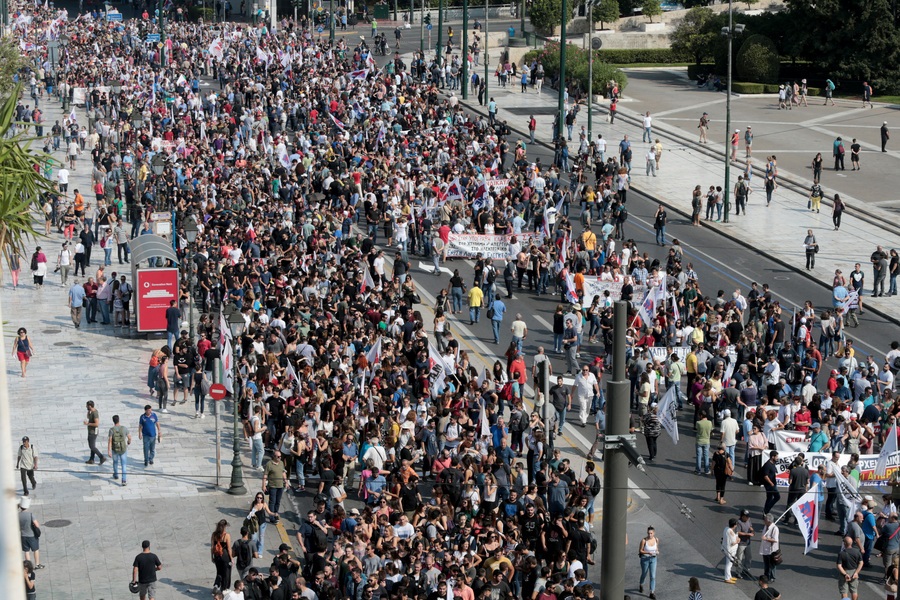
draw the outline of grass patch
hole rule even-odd
[[[673,63],[640,63],[618,64],[612,64],[611,66],[622,69],[635,68],[644,68],[657,67],[661,68],[676,67],[686,67],[692,64],[691,62],[677,62]]]

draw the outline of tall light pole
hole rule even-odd
[[[589,28],[589,39],[588,43],[589,57],[588,103],[587,109],[588,113],[588,124],[587,131],[588,143],[592,145],[592,113],[593,95],[592,91],[593,73],[593,62],[594,52],[602,46],[602,41],[598,38],[596,41],[596,48],[593,35],[594,29],[593,8],[595,4],[599,4],[599,0],[586,0],[586,5],[588,10]]]
[[[559,121],[557,134],[564,137],[565,119],[565,94],[566,90],[565,79],[567,32],[567,23],[568,19],[567,12],[567,0],[562,0],[561,17],[560,56],[558,94],[558,105]]]
[[[489,97],[489,28],[489,0],[485,0],[485,8],[484,45],[484,82],[485,84],[484,99],[487,104]]]
[[[468,77],[469,77],[467,56],[468,46],[468,25],[469,21],[468,14],[468,0],[463,0],[463,26],[462,49],[462,77],[463,81],[462,90],[462,99],[464,100],[468,99]]]
[[[424,54],[424,45],[425,17],[425,0],[422,0],[421,4],[420,25],[420,50],[421,58],[424,64],[425,57]]]
[[[166,38],[164,14],[163,12],[164,6],[164,0],[159,0],[158,4],[160,39],[160,53],[161,65],[164,69],[166,65]]]
[[[332,44],[334,41],[335,30],[334,25],[334,0],[329,0],[329,40]]]
[[[240,417],[240,400],[242,392],[237,361],[238,357],[237,349],[238,341],[244,330],[246,323],[240,312],[234,306],[229,304],[225,311],[227,322],[232,334],[233,347],[234,390],[232,395],[234,408],[233,417],[233,454],[231,479],[227,493],[234,495],[242,495],[248,493],[243,481],[242,468],[242,462],[240,451],[241,424]]]
[[[188,218],[183,226],[184,233],[188,242],[189,256],[187,263],[189,302],[189,328],[190,338],[193,344],[195,336],[193,295],[194,291],[193,271],[194,267],[193,257],[194,251],[194,247],[199,231],[196,221],[192,218]]]
[[[440,61],[442,53],[443,30],[444,16],[444,0],[439,0],[438,30],[437,38],[436,55],[438,66],[442,62]]]
[[[520,36],[525,38],[525,0],[522,0],[520,6]]]
[[[725,141],[725,169],[724,196],[723,207],[724,211],[723,222],[728,224],[730,211],[730,152],[731,146],[730,139],[732,134],[731,127],[731,106],[732,84],[732,64],[733,38],[735,33],[741,34],[744,29],[744,24],[733,25],[732,0],[729,0],[729,8],[728,13],[729,23],[728,27],[723,27],[721,31],[722,35],[727,37],[728,45],[727,83]]]

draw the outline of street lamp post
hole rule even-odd
[[[588,121],[587,132],[588,144],[592,144],[592,112],[593,96],[592,92],[593,72],[593,59],[594,55],[593,38],[594,27],[593,8],[596,0],[586,0],[587,14],[589,22],[589,33],[588,40],[589,62],[588,95],[587,112],[588,110]]]
[[[225,315],[234,340],[233,349],[234,389],[232,394],[233,402],[233,458],[231,463],[232,469],[230,484],[227,493],[234,495],[243,495],[248,493],[243,481],[242,466],[242,461],[240,453],[240,437],[241,433],[240,412],[240,400],[242,387],[240,381],[237,359],[238,341],[244,330],[246,323],[240,312],[234,306],[229,304],[226,308]]]
[[[443,34],[444,14],[444,0],[439,0],[438,30],[437,39],[436,56],[439,67],[441,62]]]
[[[726,102],[725,151],[725,170],[724,193],[723,207],[724,211],[723,222],[728,224],[730,211],[730,165],[731,161],[730,157],[731,117],[732,71],[732,62],[733,38],[735,33],[741,34],[745,28],[743,24],[733,25],[732,0],[729,0],[729,8],[728,12],[729,26],[721,28],[721,34],[727,38],[728,42],[728,52]]]
[[[156,152],[150,162],[151,169],[155,177],[154,179],[156,207],[160,206],[159,205],[160,188],[159,183],[165,170],[165,159],[161,153],[162,152]],[[172,216],[172,234],[173,250],[175,246],[174,207],[173,203],[171,208]]]
[[[163,15],[164,4],[164,0],[159,0],[158,5],[158,12],[160,36],[160,59],[161,65],[164,69],[166,65],[166,38],[164,14]]]
[[[489,0],[485,0],[485,15],[484,38],[484,85],[485,83],[484,98],[486,104],[490,98],[489,91],[489,13]]]
[[[558,87],[558,103],[559,121],[557,134],[562,137],[565,130],[565,95],[566,89],[565,78],[566,56],[567,32],[567,0],[562,0],[561,19],[560,52],[559,78]]]
[[[67,47],[69,43],[69,38],[65,34],[61,34],[57,40],[59,45],[62,49],[62,55],[66,55]],[[62,108],[65,112],[68,108],[68,100],[69,96],[68,89],[68,83],[62,93]],[[65,73],[65,70],[62,71]]]
[[[462,51],[462,99],[464,100],[468,99],[469,76],[467,55],[468,51],[468,25],[469,21],[468,14],[468,0],[463,0],[463,26]]]
[[[198,235],[199,229],[196,222],[193,218],[188,218],[184,224],[183,227],[189,246],[189,258],[187,262],[189,301],[189,328],[190,338],[193,344],[195,337],[194,314],[193,295],[194,287],[193,272],[194,264],[193,260],[194,246]]]

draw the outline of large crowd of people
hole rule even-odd
[[[577,163],[541,164],[519,140],[512,149],[506,124],[465,112],[455,95],[441,93],[443,68],[420,57],[407,66],[398,55],[378,65],[364,39],[329,41],[306,23],[283,19],[273,31],[265,24],[171,22],[163,45],[144,43],[158,28],[149,15],[134,20],[68,19],[58,10],[37,6],[12,15],[23,42],[40,46],[64,33],[70,38],[55,67],[36,49],[21,108],[23,116],[53,97],[83,104],[46,131],[48,149],[67,148],[68,164],[57,169],[58,188],[45,202],[48,226],[84,231],[74,258],[84,268],[84,236],[102,245],[106,264],[129,261],[129,239],[146,232],[151,214],[173,210],[185,293],[173,311],[168,343],[153,355],[148,385],[164,414],[195,396],[194,416],[203,417],[208,374],[224,351],[224,312],[238,311],[246,325],[232,343],[238,357],[235,394],[252,454],[249,473],[263,478],[244,521],[219,523],[210,541],[217,594],[247,598],[529,598],[593,598],[597,533],[591,526],[601,480],[591,461],[579,478],[566,457],[548,451],[549,436],[528,392],[521,333],[494,369],[482,372],[455,337],[448,318],[462,310],[464,289],[473,323],[483,307],[496,316],[502,275],[508,297],[523,286],[559,297],[579,319],[568,320],[561,305],[553,332],[577,380],[570,393],[582,402],[581,423],[593,412],[602,423],[603,355],[611,342],[611,302],[619,297],[585,297],[585,274],[623,283],[621,298],[632,301],[634,285],[668,291],[648,323],[637,317],[627,344],[635,427],[654,439],[660,432],[656,406],[669,386],[693,406],[700,431],[734,417],[742,426],[738,439],[786,425],[828,432],[832,450],[879,444],[888,428],[873,429],[871,404],[884,408],[874,418],[881,423],[897,413],[891,401],[898,349],[885,365],[858,365],[843,324],[844,298],[836,299],[834,313],[819,314],[810,306],[789,316],[766,287],[705,296],[676,239],[665,262],[637,252],[625,235],[628,147],[607,158],[598,146],[582,142]],[[409,259],[413,253],[433,262],[437,276],[452,233],[510,234],[507,259],[477,259],[472,285],[456,273],[433,311],[423,307]],[[264,545],[267,525],[278,521],[283,493],[311,494],[313,507],[298,526],[296,546],[283,545],[270,563]],[[200,316],[196,340],[178,332],[190,289]],[[130,320],[121,284],[100,299],[124,324]],[[68,170],[90,170],[93,189],[68,192]],[[750,483],[760,482],[762,448],[747,453]],[[656,540],[641,543],[642,563],[652,560],[651,598],[655,587]],[[824,386],[823,362],[834,351],[843,361]],[[654,360],[648,347],[687,347],[690,351]],[[546,399],[564,413],[572,400],[559,388]],[[659,208],[656,239],[665,245],[665,211]],[[156,155],[166,158],[161,175],[150,168]],[[544,232],[524,245],[515,236]],[[447,65],[462,60],[451,44]],[[697,472],[710,471],[698,450]],[[725,451],[735,469],[734,440]],[[185,226],[200,232],[189,245]],[[716,495],[724,504],[724,478]]]

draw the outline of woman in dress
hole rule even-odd
[[[750,485],[758,485],[759,474],[762,466],[762,455],[768,448],[768,444],[767,439],[757,424],[754,424],[748,441],[749,451],[749,458],[747,470],[747,478]]]
[[[17,338],[14,340],[12,348],[12,355],[17,357],[19,361],[21,369],[21,377],[25,378],[26,374],[27,366],[31,358],[34,354],[34,347],[29,337],[26,328],[22,327],[17,330]]]

